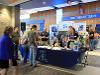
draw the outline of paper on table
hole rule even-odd
[[[63,48],[59,47],[54,47],[51,49],[56,50],[61,50]]]
[[[44,48],[51,49],[51,47],[49,46],[38,46],[38,48]]]

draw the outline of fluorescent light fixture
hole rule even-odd
[[[79,3],[76,1],[72,2],[71,1],[71,5],[77,5]]]
[[[37,13],[38,11],[34,9],[28,9],[24,10],[20,10],[20,14],[22,15],[27,14]]]
[[[55,8],[49,6],[47,7],[35,8],[35,10],[40,11],[44,11],[52,9],[53,9]]]
[[[54,6],[59,8],[69,6],[69,4],[65,3],[63,4],[56,5]]]
[[[24,14],[28,14],[37,13],[39,11],[44,11],[54,9],[53,7],[42,7],[40,8],[36,8],[30,9],[22,10],[19,12],[23,15]]]
[[[30,15],[28,14],[23,14],[25,15],[20,15],[20,19],[29,19],[30,17]]]
[[[84,3],[96,1],[99,1],[97,0],[80,0]]]

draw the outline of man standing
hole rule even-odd
[[[18,55],[19,43],[20,36],[19,32],[19,28],[18,27],[14,27],[14,31],[12,37],[12,39],[14,44],[13,57],[13,61],[12,59],[13,65],[14,66],[16,70],[15,69],[15,74],[17,75],[18,71],[18,65],[17,61],[18,59]]]
[[[94,35],[93,28],[90,28],[89,35],[89,41],[90,51],[93,51],[95,47],[93,46],[95,46],[94,43]]]
[[[19,28],[18,27],[14,27],[14,33],[13,31],[12,39],[14,43],[14,58],[17,59],[18,59],[18,52],[19,40],[20,36],[19,32]]]
[[[35,66],[36,64],[36,50],[38,42],[37,43],[38,39],[37,26],[35,25],[33,25],[31,29],[28,33],[28,36],[30,48],[30,61],[31,67],[32,65]]]
[[[43,46],[44,45],[48,45],[49,43],[49,36],[48,29],[46,27],[42,33],[41,34],[41,38]]]

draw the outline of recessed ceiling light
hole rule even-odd
[[[45,2],[41,2],[45,5],[47,3]]]

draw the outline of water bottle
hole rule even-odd
[[[75,46],[74,51],[78,51],[79,49],[79,45],[78,41],[75,41],[74,44],[74,48]]]

